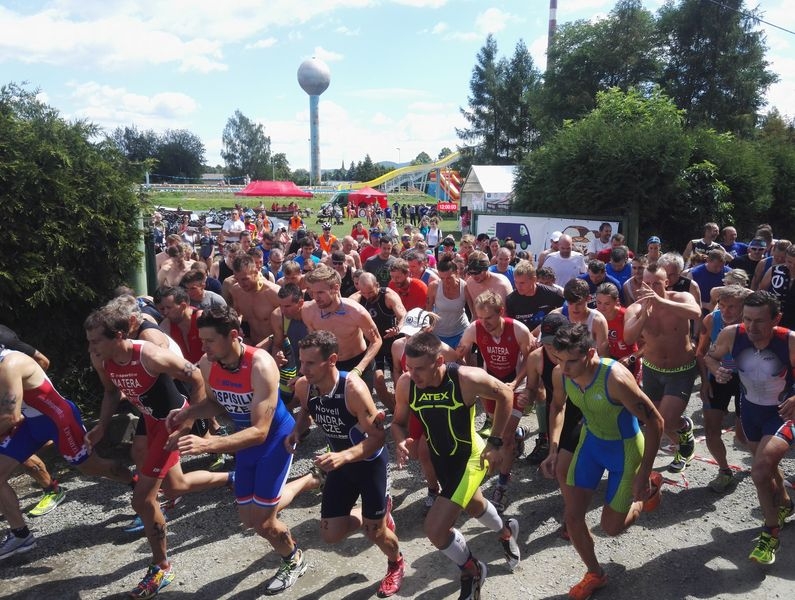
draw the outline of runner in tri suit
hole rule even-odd
[[[93,454],[84,437],[85,431],[79,410],[72,402],[62,397],[54,388],[50,380],[34,359],[20,352],[0,349],[0,510],[8,523],[10,531],[0,543],[0,560],[31,550],[36,546],[35,538],[26,525],[19,504],[18,498],[8,481],[14,471],[40,448],[52,440],[66,461],[86,475],[101,476],[132,485],[132,476],[125,466]]]
[[[297,284],[287,283],[278,291],[279,305],[271,314],[270,320],[274,332],[271,353],[279,366],[279,397],[289,408],[293,407],[294,392],[293,387],[298,375],[298,342],[307,335],[308,331],[301,318],[301,310],[304,303],[303,292]]]
[[[620,305],[620,298],[618,289],[613,283],[602,283],[596,291],[596,308],[606,318],[608,333],[608,353],[609,357],[619,361],[635,375],[636,380],[640,380],[640,369],[641,363],[639,349],[637,343],[627,344],[624,338],[624,321],[626,308]]]
[[[336,368],[338,344],[335,334],[316,330],[299,342],[302,377],[296,382],[295,389],[302,406],[294,430],[286,440],[286,447],[291,453],[313,420],[326,434],[329,450],[315,458],[315,466],[327,473],[322,495],[320,534],[325,543],[339,543],[363,527],[366,537],[385,554],[388,560],[387,572],[378,589],[378,597],[390,597],[400,590],[404,573],[404,562],[392,517],[387,474],[388,454],[384,446],[383,414],[377,411],[367,386],[358,378]],[[361,507],[354,506],[361,496]]]
[[[519,386],[525,379],[524,369],[525,361],[535,340],[527,327],[520,322],[504,316],[504,303],[501,296],[489,290],[480,294],[475,301],[476,320],[467,327],[456,350],[461,361],[470,354],[473,344],[477,344],[480,353],[483,357],[486,372],[510,386],[514,391],[513,407],[505,430],[493,430],[506,440],[506,450],[499,474],[498,482],[492,492],[491,501],[501,514],[507,505],[507,489],[514,459],[522,455],[524,448],[524,431],[516,430],[523,413],[518,401]],[[484,398],[483,403],[484,411],[493,420],[494,402]]]
[[[772,460],[776,453],[768,454],[766,449],[786,418],[791,418],[795,397],[793,393],[793,369],[795,365],[795,333],[777,325],[781,317],[778,299],[767,291],[757,291],[747,296],[743,302],[742,324],[725,327],[719,334],[716,342],[704,359],[705,364],[718,383],[727,383],[732,375],[731,367],[722,363],[726,354],[731,354],[736,364],[741,386],[741,422],[753,457],[752,475],[764,517],[764,525],[757,544],[749,556],[750,560],[763,564],[772,564],[780,544],[778,535],[786,520],[795,510],[788,495],[783,476],[777,461]]]
[[[518,523],[514,518],[503,523],[494,505],[484,498],[480,486],[489,469],[499,468],[504,455],[502,436],[491,436],[484,442],[476,433],[474,427],[474,403],[477,396],[495,401],[494,431],[503,432],[511,411],[512,389],[480,368],[460,366],[455,363],[445,363],[440,340],[431,333],[419,332],[406,342],[407,370],[396,383],[396,408],[391,429],[395,439],[398,467],[405,465],[414,441],[407,436],[409,413],[416,415],[420,421],[431,451],[431,458],[441,484],[441,492],[425,518],[425,532],[429,540],[461,569],[461,598],[479,598],[481,587],[487,573],[486,565],[472,556],[465,538],[454,526],[462,511],[477,519],[482,525],[499,534],[509,568],[513,569],[519,562]]]
[[[717,493],[724,493],[732,490],[738,482],[727,461],[726,448],[722,439],[722,425],[732,397],[735,402],[735,434],[741,443],[745,442],[739,417],[741,388],[739,376],[736,371],[736,364],[730,353],[723,357],[722,364],[733,371],[728,382],[720,383],[712,376],[704,363],[704,357],[716,341],[721,331],[727,326],[739,323],[742,316],[744,298],[750,294],[752,290],[736,285],[724,286],[719,295],[716,309],[704,317],[702,331],[697,350],[697,359],[701,376],[701,388],[700,392],[703,408],[705,436],[707,446],[718,467],[718,476],[707,484],[711,490]]]
[[[84,324],[92,363],[104,388],[99,423],[85,435],[90,447],[96,445],[102,438],[123,396],[139,410],[145,423],[147,447],[140,466],[132,497],[132,507],[140,517],[153,554],[152,563],[140,583],[129,593],[134,598],[150,598],[174,580],[174,573],[166,551],[166,522],[156,495],[162,485],[170,497],[221,486],[228,482],[228,474],[197,470],[184,475],[179,465],[179,453],[164,449],[169,436],[165,420],[170,410],[187,407],[186,397],[176,388],[175,379],[188,383],[194,402],[204,396],[204,387],[199,371],[193,364],[172,352],[149,342],[128,339],[129,315],[114,302],[90,314]]]
[[[209,400],[198,403],[183,411],[173,410],[169,417],[169,429],[174,431],[169,441],[184,455],[196,455],[204,453],[236,453],[235,492],[241,522],[267,540],[284,560],[275,575],[265,581],[263,593],[269,595],[278,593],[292,586],[308,567],[304,556],[285,524],[278,519],[278,512],[288,506],[297,493],[319,486],[319,481],[310,474],[286,484],[292,462],[292,457],[283,443],[294,427],[294,419],[278,396],[278,370],[272,357],[264,350],[244,344],[237,313],[231,307],[217,307],[203,312],[198,321],[201,337],[206,354],[200,362],[201,374],[209,392]],[[204,438],[186,434],[191,420],[226,413],[234,421],[236,432],[228,436]]]
[[[612,359],[600,358],[595,349],[595,341],[583,323],[560,326],[555,335],[553,345],[559,364],[553,375],[556,391],[550,413],[550,435],[552,442],[549,455],[542,464],[542,470],[547,477],[556,477],[558,450],[556,442],[563,426],[563,412],[567,410],[565,397],[585,414],[583,429],[562,490],[564,496],[566,525],[572,544],[588,570],[583,579],[569,590],[570,600],[587,600],[598,589],[607,585],[607,577],[595,554],[594,543],[585,517],[592,499],[605,471],[608,475],[606,495],[601,517],[601,529],[611,537],[620,534],[637,519],[644,507],[644,502],[658,496],[663,477],[652,471],[663,428],[663,420],[647,396],[642,392],[630,371]],[[637,419],[642,419],[645,425],[646,444]],[[566,393],[556,393],[561,386]]]

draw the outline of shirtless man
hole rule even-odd
[[[273,333],[270,316],[274,309],[279,305],[278,296],[279,286],[265,279],[259,270],[253,257],[246,255],[238,255],[233,261],[233,268],[235,284],[231,288],[230,293],[232,301],[232,305],[241,316],[243,322],[248,324],[248,331],[245,338],[246,342],[254,345],[258,344]]]
[[[182,241],[181,235],[176,234],[171,234],[166,237],[166,247],[163,251],[158,253],[155,258],[156,262],[156,269],[158,272],[165,262],[169,257],[167,249],[174,246],[179,246]]]
[[[158,286],[178,286],[182,278],[190,269],[194,262],[193,260],[185,259],[185,254],[181,244],[167,248],[168,258],[163,264],[158,272],[157,277]]]
[[[690,338],[690,320],[700,320],[702,310],[691,292],[667,291],[668,279],[665,269],[651,263],[645,270],[643,284],[637,295],[636,302],[629,306],[625,315],[624,342],[630,345],[636,343],[642,338],[644,343],[643,370],[643,389],[664,419],[666,434],[674,441],[678,442],[678,449],[668,468],[670,472],[679,473],[687,467],[695,454],[695,445],[692,420],[683,415],[691,394],[698,371],[695,355],[695,349]]]
[[[489,271],[490,261],[484,252],[476,251],[469,255],[467,263],[467,274],[465,291],[468,305],[471,314],[476,314],[475,301],[484,291],[493,291],[500,296],[504,304],[508,296],[514,291],[507,277]]]
[[[337,365],[338,369],[359,375],[372,389],[374,361],[382,346],[382,338],[375,323],[365,308],[355,301],[340,296],[341,281],[338,273],[325,265],[319,265],[305,278],[315,300],[303,304],[302,318],[309,331],[325,330],[334,333],[337,337],[340,349]]]

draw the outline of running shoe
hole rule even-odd
[[[424,501],[423,510],[423,514],[426,515],[430,510],[439,494],[439,491],[428,490],[427,494]]]
[[[784,527],[786,523],[786,519],[790,517],[795,511],[795,507],[791,499],[787,506],[782,506],[778,508],[778,524],[780,528]]]
[[[177,505],[181,503],[183,499],[183,496],[179,496],[170,499],[165,497],[160,503],[161,510],[164,511],[174,509]]]
[[[0,544],[0,560],[8,558],[16,554],[21,554],[30,551],[36,547],[36,542],[32,533],[29,533],[27,537],[19,538],[9,531],[6,536]]]
[[[404,576],[404,560],[402,554],[397,562],[388,562],[388,566],[386,575],[381,581],[377,594],[378,597],[383,598],[390,597],[400,590]]]
[[[709,489],[716,493],[722,494],[730,491],[735,487],[737,482],[736,480],[731,472],[727,473],[719,471],[718,475],[712,480],[708,484]]]
[[[133,590],[128,593],[128,597],[139,599],[146,599],[154,597],[160,591],[171,583],[175,579],[175,574],[171,565],[165,570],[157,565],[150,565],[145,576],[141,581]]]
[[[126,533],[136,533],[140,532],[144,530],[144,525],[142,520],[140,516],[136,514],[132,521],[122,530]]]
[[[319,486],[317,489],[318,493],[322,492],[325,486],[327,473],[324,470],[313,464],[309,467],[309,473],[319,482]]]
[[[607,585],[608,581],[608,577],[604,572],[601,574],[591,572],[587,572],[581,581],[569,590],[568,597],[572,600],[588,600],[593,594],[597,590]]]
[[[301,549],[296,549],[294,556],[288,561],[283,561],[276,574],[265,582],[265,588],[263,593],[266,595],[275,595],[289,588],[305,573],[308,566]]]
[[[477,432],[483,439],[488,438],[492,433],[492,421],[490,418],[486,418],[482,427]]]
[[[476,571],[474,575],[465,570],[461,574],[461,591],[458,600],[479,600],[483,582],[487,575],[487,568],[484,563],[476,559],[470,559],[474,564]]]
[[[775,561],[775,555],[780,545],[780,541],[777,537],[773,537],[768,531],[762,531],[759,538],[756,546],[749,555],[749,559],[759,564],[766,565],[772,565]]]
[[[547,457],[549,453],[549,443],[547,438],[539,436],[536,441],[534,448],[526,458],[527,462],[532,465],[540,465]]]
[[[494,488],[490,500],[497,510],[498,513],[502,514],[505,509],[507,505],[507,486],[497,484]]]
[[[57,490],[45,490],[42,497],[33,509],[28,512],[28,515],[32,517],[36,517],[45,515],[53,511],[65,498],[65,490],[63,487],[59,486]]]
[[[676,473],[683,471],[690,463],[695,453],[695,439],[693,433],[693,421],[687,417],[683,417],[686,425],[678,431],[678,449],[675,455],[674,460],[669,466],[668,471]]]
[[[394,533],[396,529],[396,525],[392,513],[393,502],[391,494],[387,494],[387,500],[385,516],[386,516],[386,527]]]
[[[511,535],[506,539],[500,538],[500,541],[503,548],[505,558],[511,571],[513,571],[520,562],[520,551],[517,540],[519,533],[519,525],[517,519],[511,518],[505,522],[505,526],[509,529]]]
[[[209,465],[208,470],[212,472],[219,472],[225,470],[229,465],[227,464],[232,462],[233,458],[230,454],[219,454],[213,462]]]

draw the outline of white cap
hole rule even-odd
[[[416,334],[424,328],[432,325],[432,313],[431,313],[420,308],[414,308],[407,313],[403,325],[400,330],[400,332],[409,336]]]
[[[558,242],[560,238],[563,234],[559,231],[555,231],[551,234],[550,238],[552,242]]]

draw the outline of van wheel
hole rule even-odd
[[[524,250],[526,250],[528,248],[528,244],[526,241],[522,241],[520,244],[520,247]]]

